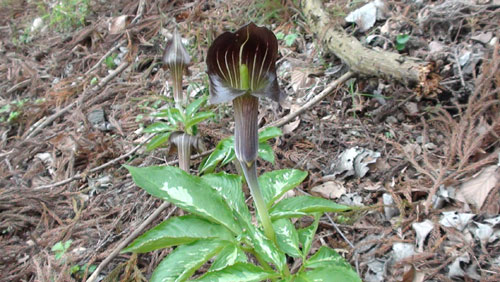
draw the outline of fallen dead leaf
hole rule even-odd
[[[346,189],[342,183],[337,181],[329,181],[317,186],[316,186],[311,189],[311,193],[318,196],[329,199],[336,199],[345,194],[346,193]]]
[[[131,17],[127,15],[122,15],[112,19],[109,28],[109,33],[112,34],[119,34],[125,31],[125,30],[127,26],[130,22],[131,21]]]
[[[465,203],[473,204],[480,209],[493,188],[496,187],[499,182],[500,178],[500,174],[498,166],[492,165],[484,169],[476,176],[469,180],[465,182],[457,189],[456,194],[457,192],[456,199]]]
[[[292,132],[298,127],[300,123],[300,119],[298,118],[297,117],[294,121],[287,124],[283,126],[283,134],[288,134]]]
[[[291,85],[294,92],[296,92],[307,86],[311,84],[312,80],[313,79],[309,78],[310,73],[311,72],[306,69],[301,68],[297,68],[292,71],[291,76]]]
[[[366,31],[372,27],[377,19],[383,19],[384,17],[382,12],[385,5],[383,1],[379,0],[375,0],[357,9],[350,13],[345,19],[346,22],[353,22],[357,24],[362,32]]]

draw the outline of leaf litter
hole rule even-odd
[[[67,270],[74,265],[97,265],[161,203],[138,190],[120,166],[126,162],[131,165],[154,165],[176,160],[173,155],[166,156],[166,147],[147,154],[143,147],[126,155],[149,137],[140,130],[150,122],[148,112],[154,109],[154,99],[171,92],[166,83],[170,73],[158,65],[166,37],[177,27],[191,49],[193,82],[203,86],[205,67],[203,63],[208,37],[247,24],[247,18],[278,14],[262,23],[276,31],[298,35],[290,46],[280,41],[279,76],[281,87],[291,98],[292,106],[276,111],[264,104],[261,110],[261,120],[267,122],[275,120],[313,98],[348,68],[333,55],[323,53],[320,41],[311,36],[306,24],[297,12],[301,8],[288,1],[281,10],[240,1],[232,5],[215,2],[160,1],[146,0],[114,5],[98,2],[84,27],[62,34],[52,31],[31,2],[24,6],[14,0],[10,8],[0,10],[0,85],[2,106],[8,104],[11,111],[0,112],[3,121],[14,115],[13,123],[2,121],[0,132],[0,227],[2,231],[0,270],[0,281],[41,280],[82,281]],[[499,84],[498,6],[490,1],[417,1],[411,5],[383,0],[385,17],[378,17],[372,6],[366,18],[360,16],[346,30],[370,46],[434,61],[442,80],[439,93],[427,97],[412,96],[413,90],[391,81],[360,77],[355,82],[358,92],[351,93],[348,86],[342,86],[316,106],[308,110],[289,125],[286,135],[272,142],[277,157],[275,166],[263,164],[266,170],[295,167],[311,172],[309,177],[296,194],[313,192],[336,201],[375,209],[341,218],[332,214],[335,225],[355,247],[351,249],[325,216],[320,221],[320,233],[312,248],[324,245],[346,249],[345,255],[366,281],[389,281],[424,275],[426,281],[472,280],[481,281],[499,281],[500,273],[498,164],[500,123],[498,97]],[[148,277],[168,250],[131,258],[125,255],[118,256],[101,273],[101,277]],[[233,131],[225,108],[215,108],[221,120],[199,125],[208,149]],[[326,1],[340,24],[355,8],[345,1]],[[71,239],[70,255],[62,265],[54,257],[52,246]],[[47,125],[38,133],[26,138],[36,126],[72,103],[73,107]],[[411,34],[404,50],[397,51],[394,45],[400,34]],[[95,110],[100,122],[87,117]],[[120,65],[126,66],[120,73],[110,76]],[[366,40],[364,33],[376,36]],[[92,170],[109,162],[103,169]],[[170,207],[159,217],[166,217]],[[98,91],[87,91],[99,85]]]

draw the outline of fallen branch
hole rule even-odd
[[[350,67],[351,71],[360,74],[370,76],[380,77],[390,81],[395,80],[410,86],[417,85],[423,95],[427,94],[436,89],[438,80],[436,75],[432,75],[432,65],[419,59],[391,52],[366,48],[355,38],[349,35],[340,27],[334,24],[331,20],[332,16],[328,13],[320,0],[305,0],[301,2],[301,8],[311,29],[326,47]]]
[[[292,112],[280,119],[265,126],[265,128],[275,126],[280,127],[284,125],[292,120],[319,102],[331,93],[338,86],[346,81],[353,76],[353,72],[347,72],[339,78],[328,85],[328,87],[326,88],[312,99],[302,106],[296,111]]]

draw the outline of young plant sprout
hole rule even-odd
[[[181,37],[176,28],[175,30],[172,39],[168,41],[163,54],[163,61],[170,70],[172,78],[174,99],[177,107],[184,106],[188,103],[188,96],[183,95],[182,88],[182,82],[183,74],[189,64],[191,59],[187,51],[182,43]]]
[[[273,32],[264,27],[259,27],[251,23],[233,33],[227,32],[217,37],[209,48],[206,60],[210,84],[210,103],[233,102],[235,122],[235,150],[236,156],[240,163],[255,203],[265,233],[268,238],[275,241],[275,234],[257,180],[256,163],[258,148],[258,128],[257,124],[259,97],[267,97],[276,101],[280,100],[280,92],[277,80],[275,63],[278,55],[278,42]]]

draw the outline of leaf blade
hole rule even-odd
[[[157,148],[162,145],[168,141],[172,132],[164,132],[166,133],[161,133],[153,137],[146,147],[146,151],[148,151],[148,152]]]
[[[307,227],[298,230],[299,241],[302,246],[302,251],[303,257],[307,257],[307,256],[309,252],[317,229],[319,224],[319,220],[321,215],[321,213],[317,213],[313,215],[315,218],[312,224]]]
[[[228,246],[224,247],[224,249],[220,252],[208,271],[209,272],[218,271],[227,267],[233,265],[237,263],[246,263],[248,259],[245,253],[240,247],[235,244],[229,244]]]
[[[153,273],[151,279],[152,282],[177,281],[184,281],[190,277],[198,268],[215,255],[220,252],[227,243],[219,240],[199,240],[187,245],[183,245],[178,247],[164,259],[160,263]]]
[[[258,156],[264,160],[269,162],[274,165],[275,159],[274,151],[270,145],[266,143],[259,143],[258,154]]]
[[[237,263],[227,267],[218,271],[210,272],[195,281],[200,282],[236,282],[234,281],[243,282],[251,282],[266,281],[264,280],[275,278],[280,275],[277,273],[264,270],[263,269],[252,264],[246,263]]]
[[[270,212],[270,215],[273,220],[284,217],[297,217],[304,216],[308,214],[319,212],[343,212],[351,210],[352,208],[348,206],[337,204],[332,201],[321,198],[309,196],[299,196],[285,199],[279,202],[273,206]]]
[[[259,131],[258,139],[259,143],[261,143],[273,138],[278,137],[283,135],[282,131],[277,127],[266,127],[268,128],[264,128],[260,133]]]
[[[280,198],[283,194],[299,185],[307,176],[307,172],[302,171],[294,169],[281,169],[283,170],[278,170],[267,172],[259,176],[259,185],[261,188],[264,199],[267,204],[268,208],[270,208],[276,200]]]
[[[177,167],[167,166],[137,167],[125,166],[132,175],[134,182],[140,187],[150,194],[154,196],[170,202],[185,210],[209,220],[210,221],[221,224],[236,234],[241,234],[241,228],[234,219],[230,208],[218,193],[198,177],[190,175]]]
[[[232,241],[233,237],[230,231],[221,225],[213,223],[197,216],[193,215],[185,215],[187,216],[173,217],[164,221],[135,239],[131,244],[121,251],[122,253],[126,252],[143,253],[166,247],[191,243],[197,240],[202,239],[219,238],[217,239]]]
[[[247,229],[247,233],[251,239],[251,241],[255,250],[266,262],[274,264],[281,272],[286,266],[286,258],[284,254],[275,246],[273,242],[266,237],[260,230],[251,224],[248,224]]]
[[[279,248],[284,252],[290,256],[297,258],[302,257],[302,253],[299,248],[299,239],[297,231],[289,219],[283,218],[277,220],[273,222],[273,227],[276,233],[276,240]]]
[[[352,270],[351,265],[339,254],[335,250],[325,246],[321,246],[319,250],[304,263],[305,267],[310,268],[314,268],[329,267],[333,265],[340,267],[344,267],[344,268]]]
[[[155,133],[169,131],[174,131],[177,129],[173,127],[164,122],[156,122],[152,124],[145,128],[143,132],[148,133]]]
[[[242,178],[237,175],[228,174],[224,172],[213,174],[206,174],[202,176],[202,180],[204,181],[213,188],[224,198],[226,202],[233,211],[240,217],[248,223],[252,222],[251,221],[251,215],[245,202],[245,197],[243,193],[242,186]]]

